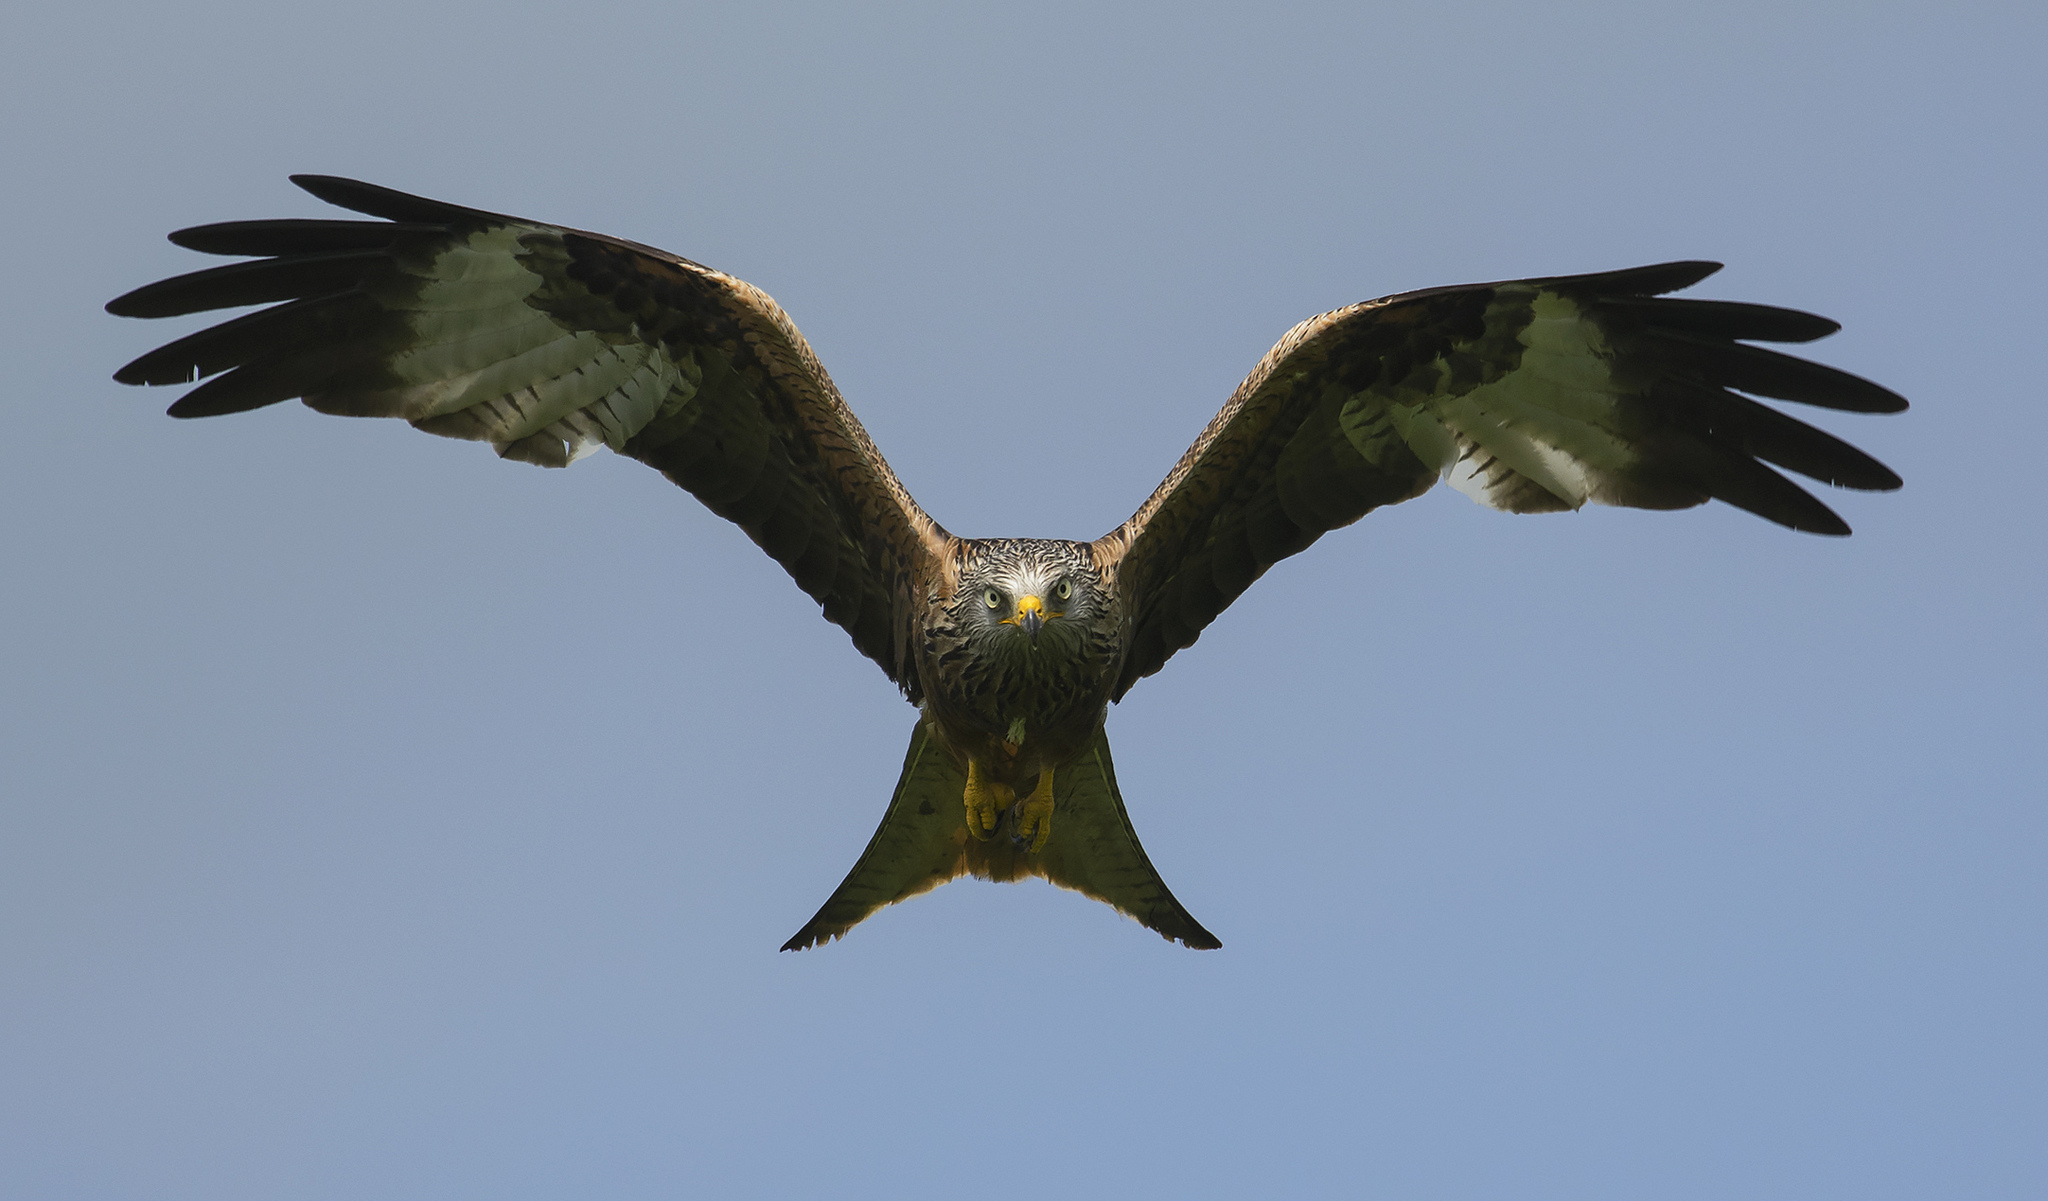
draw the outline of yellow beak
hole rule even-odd
[[[1026,595],[1018,601],[1016,615],[1004,624],[1019,624],[1033,640],[1044,624],[1045,612],[1042,599],[1035,595]]]

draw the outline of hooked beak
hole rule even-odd
[[[1044,606],[1042,601],[1037,595],[1026,595],[1019,600],[1014,621],[1021,626],[1033,642],[1044,624]]]

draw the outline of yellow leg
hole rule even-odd
[[[1001,813],[1013,802],[1014,796],[1010,789],[1001,785],[992,785],[981,778],[978,764],[970,757],[964,796],[966,824],[968,830],[976,839],[985,841],[990,838],[999,824]]]
[[[1049,768],[1042,771],[1036,788],[1020,809],[1017,824],[1017,839],[1030,839],[1029,851],[1036,854],[1045,846],[1050,834],[1054,804],[1053,791],[1053,771]]]

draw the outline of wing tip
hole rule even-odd
[[[289,182],[319,199],[343,207],[351,207],[345,200],[336,197],[358,197],[364,194],[390,191],[381,187],[347,177],[318,173],[291,173],[288,177]]]
[[[173,230],[165,236],[170,243],[180,248],[213,255],[239,255],[247,252],[235,249],[223,249],[217,244],[222,233],[249,224],[248,222],[215,222]]]
[[[1793,531],[1827,537],[1849,537],[1853,528],[1828,506],[1786,477],[1759,463],[1755,465],[1759,472],[1767,472],[1783,482],[1783,492],[1776,496],[1749,494],[1746,490],[1733,496],[1715,492],[1716,498]]]
[[[166,415],[181,420],[221,416],[250,411],[280,403],[294,397],[273,395],[261,389],[214,388],[210,385],[204,385],[182,397],[166,409]]]
[[[1810,324],[1807,329],[1798,331],[1798,336],[1788,336],[1776,339],[1756,339],[1759,340],[1774,340],[1796,344],[1819,340],[1840,332],[1843,326],[1840,321],[1823,315],[1788,309],[1782,311],[1806,319]]]
[[[120,317],[147,317],[154,314],[146,312],[138,299],[151,285],[144,285],[106,302],[102,309],[109,314]]]
[[[1724,263],[1710,260],[1676,260],[1608,271],[1542,277],[1510,282],[1556,289],[1583,296],[1638,297],[1658,296],[1690,288],[1723,269]]]
[[[1658,296],[1690,288],[1722,270],[1724,263],[1710,260],[1677,260],[1579,277],[1563,277],[1567,280],[1579,279],[1591,284],[1596,284],[1603,290],[1630,295]]]
[[[131,386],[143,386],[159,382],[151,378],[152,373],[144,360],[149,356],[144,356],[123,366],[113,373],[112,377],[115,382]],[[181,380],[176,379],[161,382],[175,383],[192,383],[190,375]]]
[[[448,203],[341,176],[312,173],[295,173],[288,177],[291,183],[324,202],[343,208],[392,221],[443,224],[465,220],[498,222],[514,220],[498,214]]]

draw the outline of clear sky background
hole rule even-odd
[[[2048,10],[2037,4],[994,6],[264,3],[42,4],[10,12],[0,57],[7,456],[0,507],[0,1196],[27,1198],[1095,1197],[2012,1198],[2048,1196],[2048,832],[2043,633]],[[1810,353],[1910,396],[1902,417],[1801,412],[1900,470],[1900,494],[1825,493],[1857,535],[1800,536],[1732,509],[1507,517],[1446,490],[1371,517],[1280,566],[1108,719],[1133,820],[1167,881],[1226,947],[1191,953],[1070,892],[964,881],[884,912],[822,951],[776,953],[843,876],[881,816],[914,713],[746,537],[648,470],[609,454],[551,473],[389,423],[324,419],[295,404],[199,423],[161,415],[178,391],[120,388],[116,366],[199,323],[120,321],[99,306],[134,285],[215,262],[168,245],[167,230],[217,219],[338,214],[285,184],[291,171],[327,172],[654,243],[753,280],[789,309],[911,490],[957,533],[1095,537],[1128,516],[1272,341],[1308,314],[1407,288],[1702,257],[1731,264],[1694,294],[1793,305],[1846,323]]]

